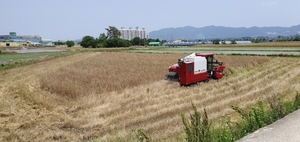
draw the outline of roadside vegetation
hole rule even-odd
[[[237,106],[230,106],[236,112],[236,116],[226,115],[217,122],[214,126],[213,123],[208,117],[206,110],[201,113],[198,111],[196,106],[192,103],[193,110],[193,114],[190,114],[190,119],[186,118],[185,115],[182,115],[182,119],[184,126],[184,130],[186,135],[185,140],[188,142],[233,142],[240,139],[245,136],[252,133],[258,129],[268,125],[274,122],[299,109],[300,107],[300,94],[297,93],[293,101],[282,101],[281,98],[270,98],[266,103],[260,100],[254,105],[249,106],[244,109]]]

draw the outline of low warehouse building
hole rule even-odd
[[[41,42],[41,46],[45,47],[46,46],[55,46],[51,39],[42,39]]]
[[[17,35],[17,33],[15,32],[10,32],[9,35],[0,35],[0,46],[3,47],[8,47],[25,46],[38,46],[40,45],[41,37],[37,35]]]

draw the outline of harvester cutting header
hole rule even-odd
[[[166,76],[166,79],[178,81],[181,85],[188,85],[193,84],[199,82],[208,81],[211,79],[221,79],[224,75],[223,71],[225,67],[222,62],[217,62],[219,61],[214,59],[214,54],[212,53],[193,53],[181,59],[178,59],[178,63],[173,65],[169,67],[169,72]]]

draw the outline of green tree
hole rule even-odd
[[[298,34],[294,39],[294,41],[300,41],[300,38]]]
[[[111,38],[109,39],[108,39],[106,43],[106,47],[118,47],[118,39],[116,38]]]
[[[233,44],[237,44],[237,43],[234,39],[230,41],[232,45]]]
[[[148,40],[145,38],[141,40],[141,45],[146,46],[148,45]]]
[[[108,39],[106,43],[106,47],[127,47],[131,46],[131,45],[130,41],[117,38],[111,38],[109,39]]]
[[[213,42],[213,44],[219,44],[220,40],[221,39],[215,39],[211,42]]]
[[[109,26],[109,28],[104,29],[107,30],[107,36],[108,40],[110,38],[119,38],[121,36],[121,32],[115,27],[113,26]]]
[[[68,40],[67,42],[66,40],[66,45],[69,47],[71,47],[75,45],[74,41],[70,40]]]
[[[83,37],[83,38],[81,42],[81,46],[85,48],[90,47],[96,48],[94,47],[96,47],[96,43],[97,43],[95,39],[93,38],[95,37],[90,36],[87,36]]]
[[[119,47],[128,47],[132,45],[130,41],[128,40],[119,39],[118,46]]]
[[[132,40],[132,44],[135,45],[141,45],[141,41],[140,37],[134,37]]]
[[[58,41],[53,43],[56,45],[65,45],[65,43],[61,41]]]
[[[98,37],[96,47],[106,47],[106,44],[107,38],[105,34],[106,33],[102,33],[101,35],[100,33],[99,39]]]
[[[107,38],[105,34],[106,33],[102,33],[101,35],[100,33],[99,39],[106,40]]]

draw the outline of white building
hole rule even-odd
[[[40,45],[44,47],[47,46],[55,46],[51,39],[42,39],[40,43],[42,44]]]
[[[148,39],[148,36],[144,28],[140,29],[139,30],[137,26],[135,29],[134,29],[130,27],[129,29],[124,29],[124,27],[123,27],[119,30],[121,33],[121,37],[119,38],[127,40],[131,40],[135,37],[139,37],[141,39]]]

